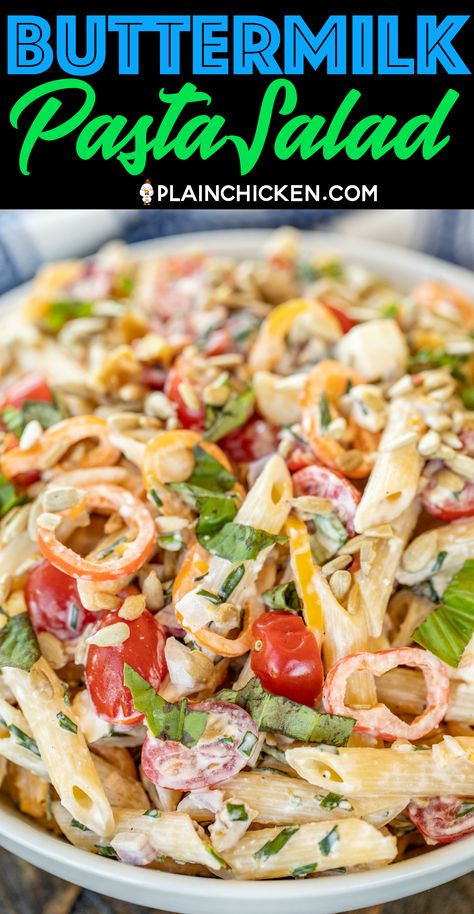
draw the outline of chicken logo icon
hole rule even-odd
[[[146,178],[140,189],[140,195],[142,198],[143,205],[150,205],[152,201],[152,197],[154,194],[154,190],[150,181],[150,179]]]

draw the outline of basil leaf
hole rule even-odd
[[[318,864],[313,862],[312,864],[308,864],[297,868],[292,871],[291,876],[294,878],[302,878],[313,873],[317,870]]]
[[[15,507],[20,506],[28,502],[30,498],[25,494],[17,494],[14,485],[6,479],[4,475],[0,473],[0,517],[4,516]]]
[[[414,630],[412,637],[414,641],[424,647],[452,667],[457,667],[465,648],[470,640],[474,629],[474,560],[469,559],[453,577],[443,596],[443,602],[437,609],[432,611],[424,622]]]
[[[67,321],[83,317],[88,317],[92,314],[93,306],[91,302],[72,300],[58,300],[51,303],[48,314],[46,316],[46,326],[54,333],[58,333]]]
[[[319,843],[319,847],[321,852],[323,856],[328,856],[333,848],[338,843],[340,839],[337,824],[328,833]]]
[[[44,430],[58,423],[67,416],[67,412],[56,398],[52,402],[29,400],[24,400],[20,409],[10,406],[5,407],[1,412],[1,416],[2,420],[9,430],[19,438],[23,432],[28,423],[34,420],[38,421]]]
[[[322,543],[323,546],[327,547],[330,552],[338,550],[341,546],[345,544],[348,538],[346,528],[336,514],[331,514],[327,515],[314,515],[313,520],[315,526],[318,533],[318,538]]]
[[[243,564],[233,569],[227,577],[218,593],[216,594],[204,589],[197,591],[197,594],[205,597],[212,603],[216,605],[226,602],[239,583],[245,572]]]
[[[161,739],[177,741],[188,747],[196,745],[205,730],[208,716],[207,712],[189,710],[186,698],[174,704],[166,701],[153,689],[151,685],[134,670],[129,664],[125,663],[124,668],[124,684],[130,689],[136,710],[145,714],[148,726],[154,736]]]
[[[256,558],[261,550],[276,543],[286,543],[288,537],[274,535],[267,532],[247,525],[231,522],[226,524],[213,536],[205,535],[198,537],[201,544],[210,552],[235,563]]]
[[[193,471],[191,475],[186,481],[188,486],[197,486],[205,489],[209,491],[220,492],[226,492],[235,484],[235,476],[210,454],[205,451],[201,446],[197,445],[192,449],[195,462]]]
[[[250,757],[257,742],[257,738],[255,734],[251,731],[246,731],[243,738],[241,742],[237,747],[240,752],[248,757]]]
[[[145,816],[153,818],[158,818],[162,815],[161,811],[155,808],[152,808],[143,813],[144,817]]]
[[[331,420],[331,416],[327,394],[326,392],[323,392],[321,396],[319,406],[320,420],[320,424],[321,432],[326,432]]]
[[[267,861],[267,859],[281,851],[293,835],[299,830],[299,826],[293,826],[282,829],[274,838],[267,842],[255,852],[253,856],[257,860]]]
[[[115,851],[112,846],[103,845],[95,844],[94,846],[97,850],[98,854],[102,856],[114,859],[118,859],[117,855]]]
[[[332,810],[336,808],[341,808],[347,811],[354,810],[350,803],[346,800],[344,796],[329,792],[327,795],[315,795],[315,799],[317,799],[321,808]]]
[[[464,372],[460,368],[467,360],[469,356],[465,354],[459,355],[450,354],[440,348],[433,349],[428,347],[421,347],[415,354],[410,357],[409,362],[410,368],[416,371],[422,368],[437,368],[447,366],[455,380],[463,382],[465,378]]]
[[[228,802],[226,804],[226,810],[230,821],[248,821],[248,814],[244,804],[235,804]]]
[[[251,716],[256,723],[260,731],[275,732],[281,733],[295,740],[306,742],[322,743],[335,746],[345,746],[355,723],[354,719],[320,712],[281,696],[274,695],[266,691],[257,677],[253,677],[242,690],[223,690],[217,695],[218,700],[233,702],[244,708]]]
[[[14,724],[6,725],[9,731],[19,745],[35,754],[36,756],[40,757],[40,752],[37,744],[35,740]]]
[[[294,581],[289,582],[276,586],[266,591],[262,595],[262,600],[270,609],[277,610],[281,610],[293,612],[298,612],[302,610],[302,604],[298,595]]]
[[[474,410],[474,387],[472,386],[463,389],[461,394],[463,405],[469,410]]]
[[[34,664],[40,659],[41,653],[36,635],[27,613],[21,613],[8,619],[7,623],[0,632],[0,668],[7,667],[12,667],[29,671]]]
[[[454,818],[461,818],[468,815],[474,813],[474,802],[462,801],[459,808]]]
[[[59,712],[56,716],[60,727],[65,730],[74,734],[77,734],[78,730],[77,724],[73,721],[66,715],[62,712]]]
[[[254,395],[252,390],[250,389],[239,395],[231,396],[221,410],[213,409],[211,415],[211,421],[204,435],[205,438],[210,441],[217,441],[235,429],[243,426],[250,417],[254,408]]]
[[[71,819],[70,826],[86,832],[87,832],[91,830],[81,823],[76,819]]]
[[[229,522],[236,516],[238,508],[233,497],[218,495],[197,499],[197,507],[199,514],[199,518],[196,527],[196,535],[198,540],[202,545],[205,538],[216,534]]]
[[[437,556],[432,569],[432,574],[434,574],[441,570],[443,564],[448,554],[447,551],[440,551]]]

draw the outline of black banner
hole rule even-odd
[[[310,4],[287,0],[261,4],[256,15],[254,3],[227,4],[210,0],[153,3],[148,0],[95,0],[94,4],[31,3],[10,1],[3,13],[0,120],[3,174],[0,206],[9,208],[62,207],[207,207],[222,208],[473,207],[474,193],[471,173],[473,25],[466,0],[444,3],[421,0],[386,5],[366,0]],[[153,195],[139,195],[146,178],[152,183]],[[99,67],[102,45],[106,61]],[[86,36],[86,16],[89,20],[89,41]],[[134,17],[150,17],[141,24]]]

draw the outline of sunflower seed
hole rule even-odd
[[[387,394],[389,398],[394,398],[408,394],[413,391],[414,387],[413,381],[410,375],[405,375],[389,388]]]
[[[338,555],[352,555],[358,552],[365,541],[365,534],[359,534],[348,540],[339,550]]]
[[[52,487],[47,489],[43,497],[43,505],[46,512],[58,512],[72,508],[78,505],[83,499],[86,493],[73,487],[63,486],[65,487]]]
[[[124,622],[118,622],[100,629],[94,634],[90,636],[86,639],[88,644],[97,646],[108,647],[125,642],[130,637],[130,627]]]
[[[418,437],[417,433],[413,431],[408,431],[383,442],[380,446],[380,452],[391,452],[416,442]]]
[[[164,603],[163,589],[162,584],[154,570],[151,570],[143,582],[142,587],[142,592],[145,597],[146,603],[148,609],[154,611],[161,609],[163,607]]]
[[[428,457],[434,454],[438,449],[441,443],[441,439],[437,431],[431,430],[423,435],[418,444],[417,449],[420,455]]]
[[[137,594],[135,595],[131,595],[126,598],[118,612],[119,617],[129,621],[132,621],[140,617],[145,609],[145,596],[142,594]]]
[[[361,464],[363,460],[363,455],[359,450],[355,449],[346,451],[337,457],[337,466],[344,472],[350,472],[358,468]]]
[[[347,594],[351,586],[352,580],[352,575],[346,570],[339,569],[334,572],[329,579],[329,584],[333,593],[338,601],[341,602]]]
[[[453,454],[455,455],[451,458],[446,459],[446,464],[453,472],[470,480],[474,480],[474,460],[473,458],[463,454]]]
[[[61,518],[56,514],[46,512],[41,513],[37,520],[37,526],[50,531],[54,531],[61,522]]]
[[[182,399],[187,407],[192,410],[197,411],[200,409],[200,402],[195,390],[188,382],[183,381],[178,386],[178,391]]]

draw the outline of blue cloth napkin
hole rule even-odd
[[[305,229],[318,228],[394,243],[426,252],[470,268],[474,268],[474,210],[183,210],[168,210],[126,211],[105,210],[28,210],[22,211],[0,210],[0,293],[31,278],[41,263],[66,257],[90,254],[109,239],[118,238],[131,242],[180,233],[229,228],[269,228],[287,224]]]

